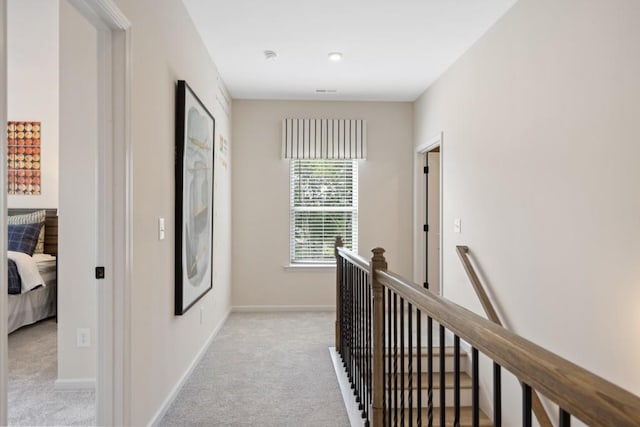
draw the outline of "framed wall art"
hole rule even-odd
[[[213,209],[214,205],[213,194],[215,135],[215,119],[185,81],[181,80],[177,82],[176,125],[175,215],[175,315],[182,315],[196,302],[212,288],[213,268]]]
[[[10,121],[7,127],[7,145],[8,149],[7,164],[8,175],[7,179],[9,195],[41,195],[41,123],[34,121],[26,121],[22,122]]]

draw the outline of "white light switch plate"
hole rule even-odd
[[[454,218],[454,233],[461,233],[461,220],[460,218],[456,218],[455,220]]]
[[[159,240],[164,240],[165,238],[165,218],[161,217],[160,217],[158,221],[158,230]]]

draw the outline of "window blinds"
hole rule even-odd
[[[366,120],[327,119],[284,119],[282,125],[282,156],[286,159],[342,159],[346,160],[357,159],[366,159],[367,151]]]
[[[334,262],[334,242],[336,236],[342,236],[346,247],[357,252],[358,190],[358,173],[357,160],[292,160],[291,165],[291,208],[290,259],[293,264],[298,263],[309,264]]]

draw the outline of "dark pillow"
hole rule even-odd
[[[8,250],[25,253],[32,256],[38,241],[38,237],[42,226],[42,222],[37,224],[8,224]]]

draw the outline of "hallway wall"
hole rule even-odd
[[[507,325],[517,333],[640,395],[640,373],[636,364],[640,357],[640,201],[638,160],[640,156],[640,84],[640,52],[638,48],[640,3],[634,0],[603,2],[599,0],[521,0],[415,103],[415,145],[421,144],[437,132],[444,131],[444,296],[479,313],[481,309],[455,253],[455,244],[469,245],[490,293]],[[519,386],[510,381],[503,408],[519,408]],[[519,410],[504,419],[506,425],[519,424]],[[462,233],[453,233],[453,219],[462,219]],[[488,376],[482,379],[484,388],[491,386]]]
[[[411,250],[412,180],[411,169],[412,117],[411,103],[300,101],[263,101],[235,100],[233,112],[234,155],[233,182],[233,306],[335,306],[335,268],[319,269],[284,269],[289,263],[289,179],[290,162],[281,157],[282,131],[282,118],[328,118],[367,119],[368,159],[359,162],[359,254],[370,259],[372,247],[383,246],[387,251],[389,265],[396,271],[408,275],[412,272]]]
[[[223,98],[224,85],[212,60],[193,24],[181,0],[115,0],[132,24],[133,44],[132,70],[133,74],[133,266],[131,313],[132,332],[131,389],[131,425],[146,425],[160,415],[194,360],[230,310],[231,265],[230,261],[231,229],[230,169],[224,167],[218,149],[215,154],[214,209],[214,288],[182,316],[174,316],[174,214],[175,104],[176,80],[184,79],[216,118],[216,142],[220,133],[230,140],[230,107]],[[158,240],[158,217],[166,218],[166,240]]]

